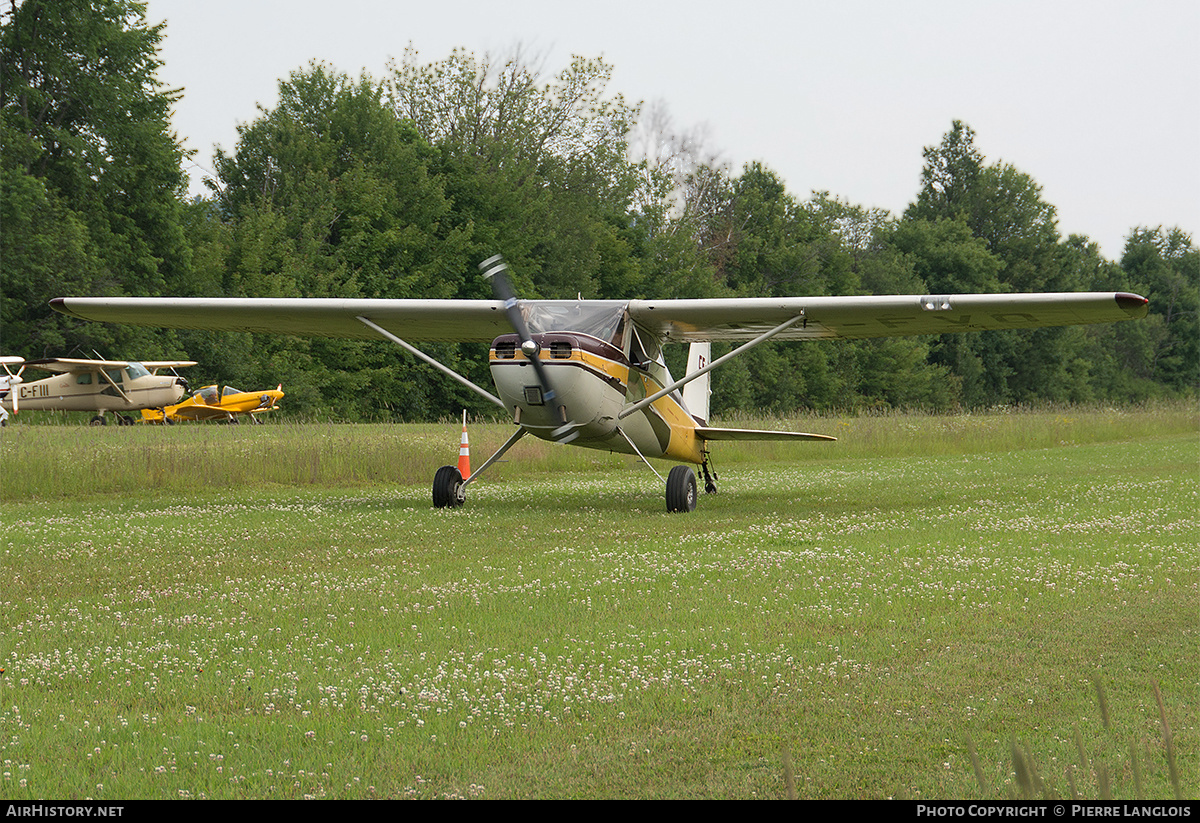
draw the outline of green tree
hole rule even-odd
[[[974,131],[956,120],[938,147],[926,147],[921,189],[894,236],[898,248],[913,256],[914,267],[932,293],[1071,291],[1087,288],[1086,273],[1079,265],[1080,254],[1060,242],[1054,207],[1042,199],[1041,188],[1031,177],[1004,163],[985,165],[983,156],[974,145]],[[1088,352],[1091,346],[1088,335],[1069,329],[985,333],[964,338],[944,336],[933,346],[932,361],[946,365],[962,380],[963,402],[969,406],[1088,399],[1095,395]]]
[[[1133,230],[1127,240],[1120,264],[1133,290],[1149,298],[1152,323],[1147,331],[1153,332],[1147,352],[1150,361],[1141,365],[1142,374],[1174,392],[1198,392],[1200,386],[1200,253],[1190,236],[1178,228],[1167,229],[1138,227]]]
[[[224,257],[221,293],[267,296],[383,297],[387,298],[464,296],[478,281],[466,252],[468,231],[454,225],[442,178],[434,169],[436,153],[408,122],[397,119],[383,99],[383,88],[365,75],[355,80],[324,65],[312,64],[280,83],[279,104],[240,129],[234,154],[218,153],[215,204],[231,225],[227,237],[211,230],[213,257]],[[442,389],[442,381],[428,381],[427,367],[411,360],[389,343],[369,344],[350,341],[281,339],[268,342],[256,360],[274,370],[257,378],[271,383],[284,379],[295,406],[317,413],[367,418],[382,414],[406,418],[437,416],[465,404],[474,410],[479,400]],[[453,364],[459,353],[451,346],[444,355]],[[486,362],[467,369],[486,369]]]
[[[115,355],[149,357],[175,349],[171,336],[140,330],[84,326],[57,319],[47,322],[46,299],[66,293],[159,295],[168,282],[187,273],[191,257],[179,220],[183,152],[169,128],[169,111],[179,92],[164,90],[156,77],[163,25],[147,26],[144,3],[121,0],[27,0],[9,5],[0,34],[0,141],[3,147],[6,224],[3,236],[3,293],[29,303],[24,317],[6,307],[6,348],[38,355],[76,346],[100,347]]]
[[[511,265],[518,292],[531,297],[620,297],[638,294],[641,277],[635,254],[640,238],[628,211],[638,181],[636,168],[627,158],[627,137],[639,110],[619,96],[607,94],[613,68],[602,61],[576,57],[548,83],[519,50],[503,62],[456,49],[445,61],[422,65],[410,48],[401,62],[392,64],[388,88],[396,116],[409,121],[439,151],[439,169],[453,205],[452,222],[470,236],[469,256],[477,262],[500,251]],[[479,282],[475,293],[485,294],[486,284]]]

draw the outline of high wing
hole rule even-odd
[[[499,335],[511,332],[502,302],[493,300],[395,299],[250,298],[54,298],[50,305],[59,312],[83,319],[181,329],[248,332],[372,340],[378,340],[380,335],[356,319],[361,316],[398,335],[412,340],[438,342],[490,342]]]
[[[799,315],[800,320],[775,336],[779,340],[829,339],[853,339],[1113,322],[1142,317],[1147,313],[1147,300],[1139,295],[1120,293],[1044,293],[1036,294],[984,294],[861,296],[633,301],[629,305],[630,316],[638,326],[655,331],[664,340],[676,342],[728,341],[749,340]]]
[[[138,361],[144,367],[153,374],[159,369],[168,368],[183,368],[197,365],[199,361]]]
[[[57,373],[68,373],[93,372],[102,369],[118,369],[128,367],[132,361],[101,360],[78,358],[50,358],[41,360],[27,361],[25,365],[31,368]],[[151,371],[160,368],[180,368],[196,365],[198,361],[136,361]]]
[[[866,338],[1114,322],[1142,317],[1147,313],[1147,298],[1127,293],[1079,293],[920,295],[709,299],[607,301],[522,301],[525,310],[572,304],[626,306],[633,323],[666,342],[748,341],[792,319],[796,322],[776,335],[781,340]],[[488,341],[511,331],[501,300],[256,298],[57,298],[50,301],[55,310],[81,319],[162,327],[364,339],[379,339],[363,319],[412,341]]]

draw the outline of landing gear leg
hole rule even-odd
[[[455,466],[444,466],[438,469],[434,479],[432,494],[434,506],[440,508],[461,506],[465,502],[466,486],[475,480],[510,448],[527,433],[526,429],[520,428],[477,470],[471,473],[466,480]]]
[[[715,471],[711,469],[709,459],[706,454],[702,467],[702,470],[705,483],[705,494],[717,494],[717,489],[715,482],[719,478]]]

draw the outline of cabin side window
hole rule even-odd
[[[641,331],[633,325],[628,355],[631,364],[643,369],[648,368],[650,364],[657,362],[661,363],[662,351],[657,340]]]

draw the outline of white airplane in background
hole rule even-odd
[[[464,479],[455,466],[444,466],[435,473],[432,494],[435,507],[460,506],[465,500],[466,488],[524,435],[595,449],[633,454],[641,458],[665,458],[700,466],[708,493],[716,491],[708,445],[715,440],[834,440],[818,434],[709,427],[709,371],[769,340],[851,339],[1113,322],[1146,316],[1147,299],[1127,293],[986,294],[645,300],[516,300],[508,283],[504,264],[497,255],[479,266],[493,283],[494,300],[413,299],[199,298],[54,298],[53,309],[80,319],[163,327],[365,339],[386,338],[502,407],[517,427],[513,435],[476,471]],[[495,395],[416,349],[409,341],[491,341],[489,360]],[[697,479],[691,466],[679,465],[665,479],[668,511],[691,511],[697,503]],[[675,342],[691,343],[686,376],[673,380],[662,356],[662,345]],[[709,350],[712,341],[742,341],[743,345],[710,363]]]
[[[196,365],[196,361],[125,361],[72,358],[55,358],[33,361],[8,357],[0,359],[8,375],[2,379],[11,386],[6,394],[0,390],[0,411],[26,409],[80,411],[96,411],[91,425],[107,424],[105,414],[111,410],[120,425],[132,424],[134,420],[121,412],[164,407],[178,402],[187,393],[187,382],[181,376],[156,374],[159,369],[172,369]],[[20,374],[28,368],[51,372],[53,376],[35,381],[25,381]],[[21,372],[13,375],[8,365],[24,361]]]

